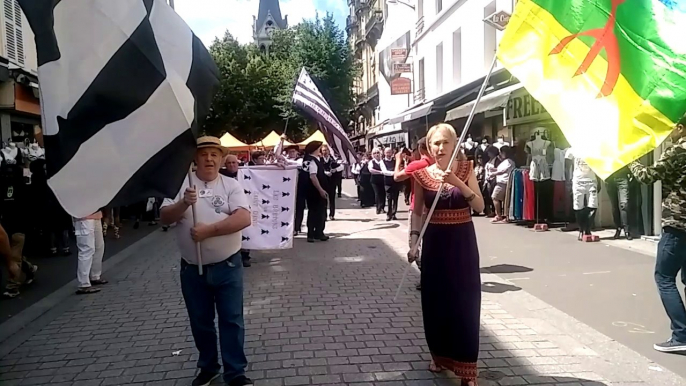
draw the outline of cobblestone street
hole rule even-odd
[[[249,373],[258,386],[332,385],[382,386],[401,385],[459,385],[446,374],[437,376],[427,371],[430,358],[424,339],[419,291],[414,290],[419,275],[414,267],[396,303],[392,300],[405,268],[406,230],[404,222],[376,221],[370,210],[342,209],[336,221],[327,223],[327,231],[333,238],[327,243],[309,244],[298,238],[294,250],[253,254],[253,267],[246,269],[245,303]],[[171,233],[156,232],[140,243],[137,253],[105,273],[111,282],[101,293],[86,297],[69,296],[58,308],[23,329],[27,338],[0,359],[0,384],[4,386],[27,385],[75,386],[80,385],[189,385],[196,371],[196,355],[177,276],[180,258]],[[686,384],[683,379],[663,369],[656,370],[652,362],[523,291],[510,291],[512,284],[493,274],[484,274],[480,366],[480,385],[668,386]]]

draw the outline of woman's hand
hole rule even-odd
[[[408,263],[412,264],[414,262],[419,259],[419,252],[418,248],[416,249],[410,249],[407,254],[408,259]]]

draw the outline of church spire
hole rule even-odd
[[[257,17],[253,17],[253,36],[256,44],[263,50],[267,50],[272,41],[271,36],[271,32],[275,29],[284,29],[288,28],[287,16],[282,18],[280,7],[279,0],[260,0],[258,13]]]

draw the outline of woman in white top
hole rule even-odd
[[[500,162],[496,168],[491,168],[490,171],[491,172],[490,177],[495,179],[496,183],[491,197],[492,197],[494,204],[496,216],[492,221],[492,223],[500,223],[507,222],[507,218],[504,214],[503,202],[505,200],[507,184],[509,180],[511,172],[515,169],[515,164],[512,158],[511,148],[508,146],[502,146],[499,155]]]

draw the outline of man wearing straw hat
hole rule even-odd
[[[242,188],[236,180],[219,174],[219,170],[228,151],[216,137],[202,137],[197,140],[197,149],[195,160],[197,171],[189,176],[190,181],[185,181],[175,199],[165,199],[160,217],[165,224],[177,223],[175,230],[182,259],[180,272],[181,286],[196,346],[199,352],[198,365],[200,372],[191,385],[196,386],[208,385],[221,374],[217,346],[217,336],[214,319],[216,307],[218,318],[219,334],[224,380],[231,386],[252,385],[252,381],[245,376],[247,361],[244,350],[243,285],[243,268],[240,251],[242,240],[241,231],[251,225],[251,219],[248,200]],[[197,253],[196,243],[200,243],[200,254]],[[197,264],[202,264],[202,275]]]

